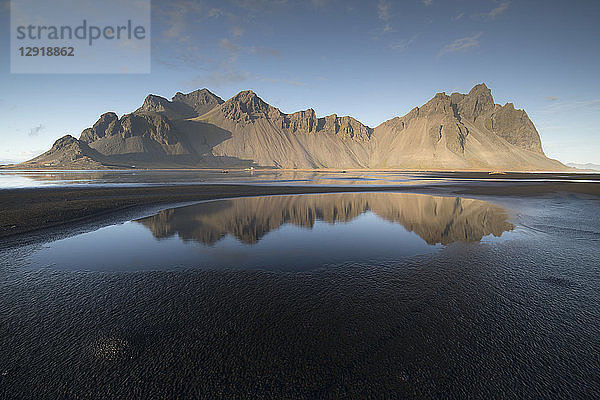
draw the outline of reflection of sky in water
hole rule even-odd
[[[262,197],[215,201],[163,211],[153,216],[101,229],[50,243],[31,256],[32,266],[82,270],[125,270],[162,269],[183,266],[222,268],[256,268],[278,270],[309,270],[330,264],[351,263],[377,264],[435,252],[452,242],[476,242],[484,238],[498,237],[514,228],[506,219],[502,209],[485,201],[423,195],[358,193],[360,194],[336,194]]]
[[[285,184],[312,184],[316,183],[337,185],[360,184],[377,184],[381,185],[418,183],[444,180],[429,177],[418,173],[366,171],[351,171],[347,172],[331,171],[305,171],[257,170],[253,171],[237,170],[227,170],[226,174],[219,170],[181,171],[155,170],[149,171],[135,170],[125,171],[0,171],[0,188],[49,186],[60,185],[109,185],[118,184],[137,185],[160,184],[190,184],[208,182],[238,183]]]
[[[419,254],[425,254],[438,249],[441,245],[431,246],[414,233],[407,232],[401,225],[388,222],[369,212],[350,222],[333,224],[317,221],[312,229],[286,224],[267,234],[255,244],[246,244],[228,234],[212,246],[189,240],[183,240],[176,236],[163,239],[155,239],[147,228],[134,222],[109,227],[52,243],[31,257],[38,266],[48,265],[60,269],[93,270],[121,270],[160,269],[177,266],[256,268],[280,270],[296,270],[311,269],[331,263],[358,262],[373,262],[403,258]]]
[[[590,182],[598,182],[597,178],[572,180],[573,176],[556,174],[541,178],[537,177],[513,179],[497,175],[488,179],[480,177],[476,179],[465,177],[455,176],[450,173],[439,173],[392,171],[304,171],[282,170],[227,170],[226,174],[219,170],[175,171],[171,170],[128,170],[120,171],[0,171],[0,188],[30,187],[68,185],[122,185],[135,186],[173,184],[222,183],[246,183],[300,185],[311,184],[336,185],[411,185],[458,182],[480,182],[489,180],[496,182],[543,182],[576,181],[581,183]]]

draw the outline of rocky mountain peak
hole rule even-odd
[[[491,98],[491,90],[487,87],[485,83],[479,83],[481,84],[476,84],[470,91],[468,95],[472,95],[471,96],[479,94],[486,94],[490,96]]]
[[[108,112],[103,114],[102,114],[95,124],[90,128],[84,130],[81,135],[80,140],[84,142],[90,143],[101,138],[105,136],[106,132],[110,132],[116,123],[118,123],[118,116],[113,112]]]
[[[462,93],[455,92],[450,95],[451,101],[453,104],[457,104],[461,102],[466,96],[466,95]]]
[[[259,104],[264,105],[266,104],[254,91],[250,90],[246,90],[240,92],[231,99],[231,101],[244,104]]]
[[[370,139],[373,129],[369,128],[350,116],[345,116],[339,117],[336,113],[319,119],[318,127],[325,132],[335,134],[346,139],[352,139],[360,141],[364,141]]]
[[[279,110],[265,102],[255,93],[250,90],[239,92],[239,93],[220,106],[221,110],[225,115],[233,120],[251,122],[259,118],[267,118],[274,119],[281,118],[283,114]]]
[[[303,111],[299,111],[291,114],[285,115],[282,121],[282,128],[288,129],[292,132],[315,132],[318,127],[318,120],[315,113],[314,109],[308,109]]]
[[[451,98],[445,92],[441,92],[436,94],[431,100],[421,107],[419,109],[419,115],[429,115],[436,114],[453,115],[454,112],[451,103]]]
[[[79,141],[76,138],[71,135],[65,135],[55,141],[50,151],[57,151],[65,148],[73,144],[75,144]]]
[[[133,113],[124,115],[119,119],[117,115],[111,112],[101,115],[97,122],[91,128],[87,128],[82,132],[79,142],[92,144],[103,139],[107,139],[116,136],[123,139],[133,137],[147,137],[156,141],[157,143],[170,145],[174,144],[178,141],[172,121],[164,114],[160,112],[139,112],[140,110]],[[151,95],[152,97],[148,96],[149,100],[145,105],[156,104],[152,102],[157,99],[161,99],[171,104],[168,100],[160,97]]]
[[[172,99],[172,102],[177,103],[182,103],[190,107],[199,115],[203,115],[217,106],[224,103],[223,99],[208,90],[205,88],[203,89],[196,90],[186,94],[179,92],[178,91]]]
[[[474,121],[483,114],[494,109],[494,101],[489,88],[483,83],[481,83],[473,87],[467,95],[463,97],[457,105],[460,115],[470,121]]]
[[[206,88],[201,88],[203,89],[198,89],[191,92],[187,93],[178,92],[173,96],[172,101],[176,101],[186,99],[194,98],[199,99],[199,98],[208,99],[212,98],[213,99],[220,99],[220,97],[216,95]]]
[[[108,112],[101,115],[98,121],[94,124],[94,128],[100,129],[104,129],[111,123],[116,120],[118,120],[118,117],[116,113],[112,112]]]
[[[204,114],[211,110],[215,107],[223,103],[223,100],[206,89],[201,89],[185,94],[178,91],[173,97],[171,101],[163,97],[157,95],[151,94],[146,97],[142,106],[134,112],[138,114],[156,113],[163,114],[172,119],[183,119],[196,117]]]
[[[139,110],[149,112],[165,112],[170,109],[171,104],[169,100],[160,96],[152,94],[149,94],[145,99],[143,104]]]
[[[99,160],[104,159],[101,155],[93,149],[89,147],[87,143],[81,141],[70,135],[65,135],[55,141],[51,149],[31,160],[25,162],[23,165],[32,168],[44,168],[48,167],[57,168],[63,168],[67,167],[73,169],[93,169],[102,168],[103,164]]]
[[[336,114],[318,118],[314,109],[311,108],[306,110],[297,112],[290,114],[282,114],[283,118],[281,119],[282,127],[292,133],[308,134],[309,133],[322,133],[338,135],[347,139],[366,140],[372,135],[372,129],[364,125],[352,117],[346,116],[339,116]]]

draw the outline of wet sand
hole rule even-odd
[[[0,262],[0,399],[152,399],[156,398],[233,399],[481,399],[599,398],[600,264],[597,250],[600,237],[599,199],[593,196],[551,195],[509,198],[515,208],[514,222],[523,232],[515,239],[468,245],[458,243],[433,254],[402,261],[330,265],[318,270],[294,273],[259,270],[202,269],[193,264],[163,270],[127,272],[63,271],[51,267],[29,266],[26,257],[40,246],[32,245],[4,252]]]
[[[93,187],[54,187],[0,190],[0,238],[98,217],[133,208],[234,197],[269,195],[375,191],[415,192],[430,194],[440,193],[461,195],[524,196],[539,196],[554,193],[571,193],[585,195],[600,196],[600,182],[531,182],[532,179],[542,179],[552,177],[547,174],[523,174],[491,175],[479,173],[467,174],[437,174],[436,177],[445,178],[453,176],[465,179],[465,182],[457,181],[442,185],[438,184],[406,186],[368,186],[364,185],[350,186],[286,186],[243,184],[209,184],[136,187],[128,186]],[[577,180],[586,180],[599,177],[595,175],[579,175],[571,174],[568,179]],[[517,181],[505,182],[504,179],[517,179]]]
[[[276,186],[234,185],[179,185],[175,186],[135,187],[78,188],[59,188],[12,189],[0,191],[0,203],[2,207],[0,214],[0,238],[13,235],[101,216],[135,207],[198,201],[214,199],[248,196],[360,191],[365,191],[365,188],[353,189],[334,187],[298,187]]]

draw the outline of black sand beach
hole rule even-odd
[[[359,187],[224,185],[218,184],[141,187],[83,187],[1,190],[2,260],[0,264],[0,399],[186,398],[394,399],[415,398],[479,399],[484,398],[596,398],[600,393],[599,269],[598,246],[600,238],[600,189],[598,183],[533,181],[494,180],[397,187]],[[149,213],[171,205],[209,199],[260,195],[363,191],[400,191],[484,199],[508,208],[517,231],[510,239],[484,243],[452,243],[436,253],[395,261],[327,265],[315,270],[292,272],[198,268],[193,264],[160,270],[120,272],[65,270],[28,265],[28,257],[48,242]]]

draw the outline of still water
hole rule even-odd
[[[96,185],[107,186],[116,185],[139,186],[175,184],[230,183],[276,184],[281,185],[290,184],[299,185],[314,184],[337,185],[354,185],[359,184],[384,185],[416,184],[443,180],[423,173],[410,173],[399,171],[314,171],[262,169],[260,170],[121,170],[75,171],[51,171],[46,170],[0,171],[0,188],[23,188],[53,186],[84,186]]]
[[[470,199],[413,194],[354,193],[350,194],[326,194],[256,197],[213,201],[161,211],[155,215],[49,243],[31,257],[32,265],[77,270],[119,270],[162,269],[178,266],[190,266],[212,268],[254,268],[296,271],[320,268],[329,264],[350,263],[377,263],[401,260],[408,257],[430,253],[454,242],[470,243],[497,238],[514,229],[505,210],[486,201]]]
[[[385,170],[351,170],[347,171],[317,170],[312,171],[302,170],[280,170],[276,169],[236,170],[99,170],[95,171],[9,170],[0,170],[0,189],[44,187],[50,186],[139,186],[180,184],[185,185],[209,183],[236,184],[291,185],[319,185],[354,186],[359,185],[368,186],[410,186],[430,184],[441,184],[475,182],[482,184],[492,182],[600,182],[600,175],[583,173],[574,174],[564,173],[512,173],[496,175],[490,175],[486,173],[426,172],[416,172]]]

